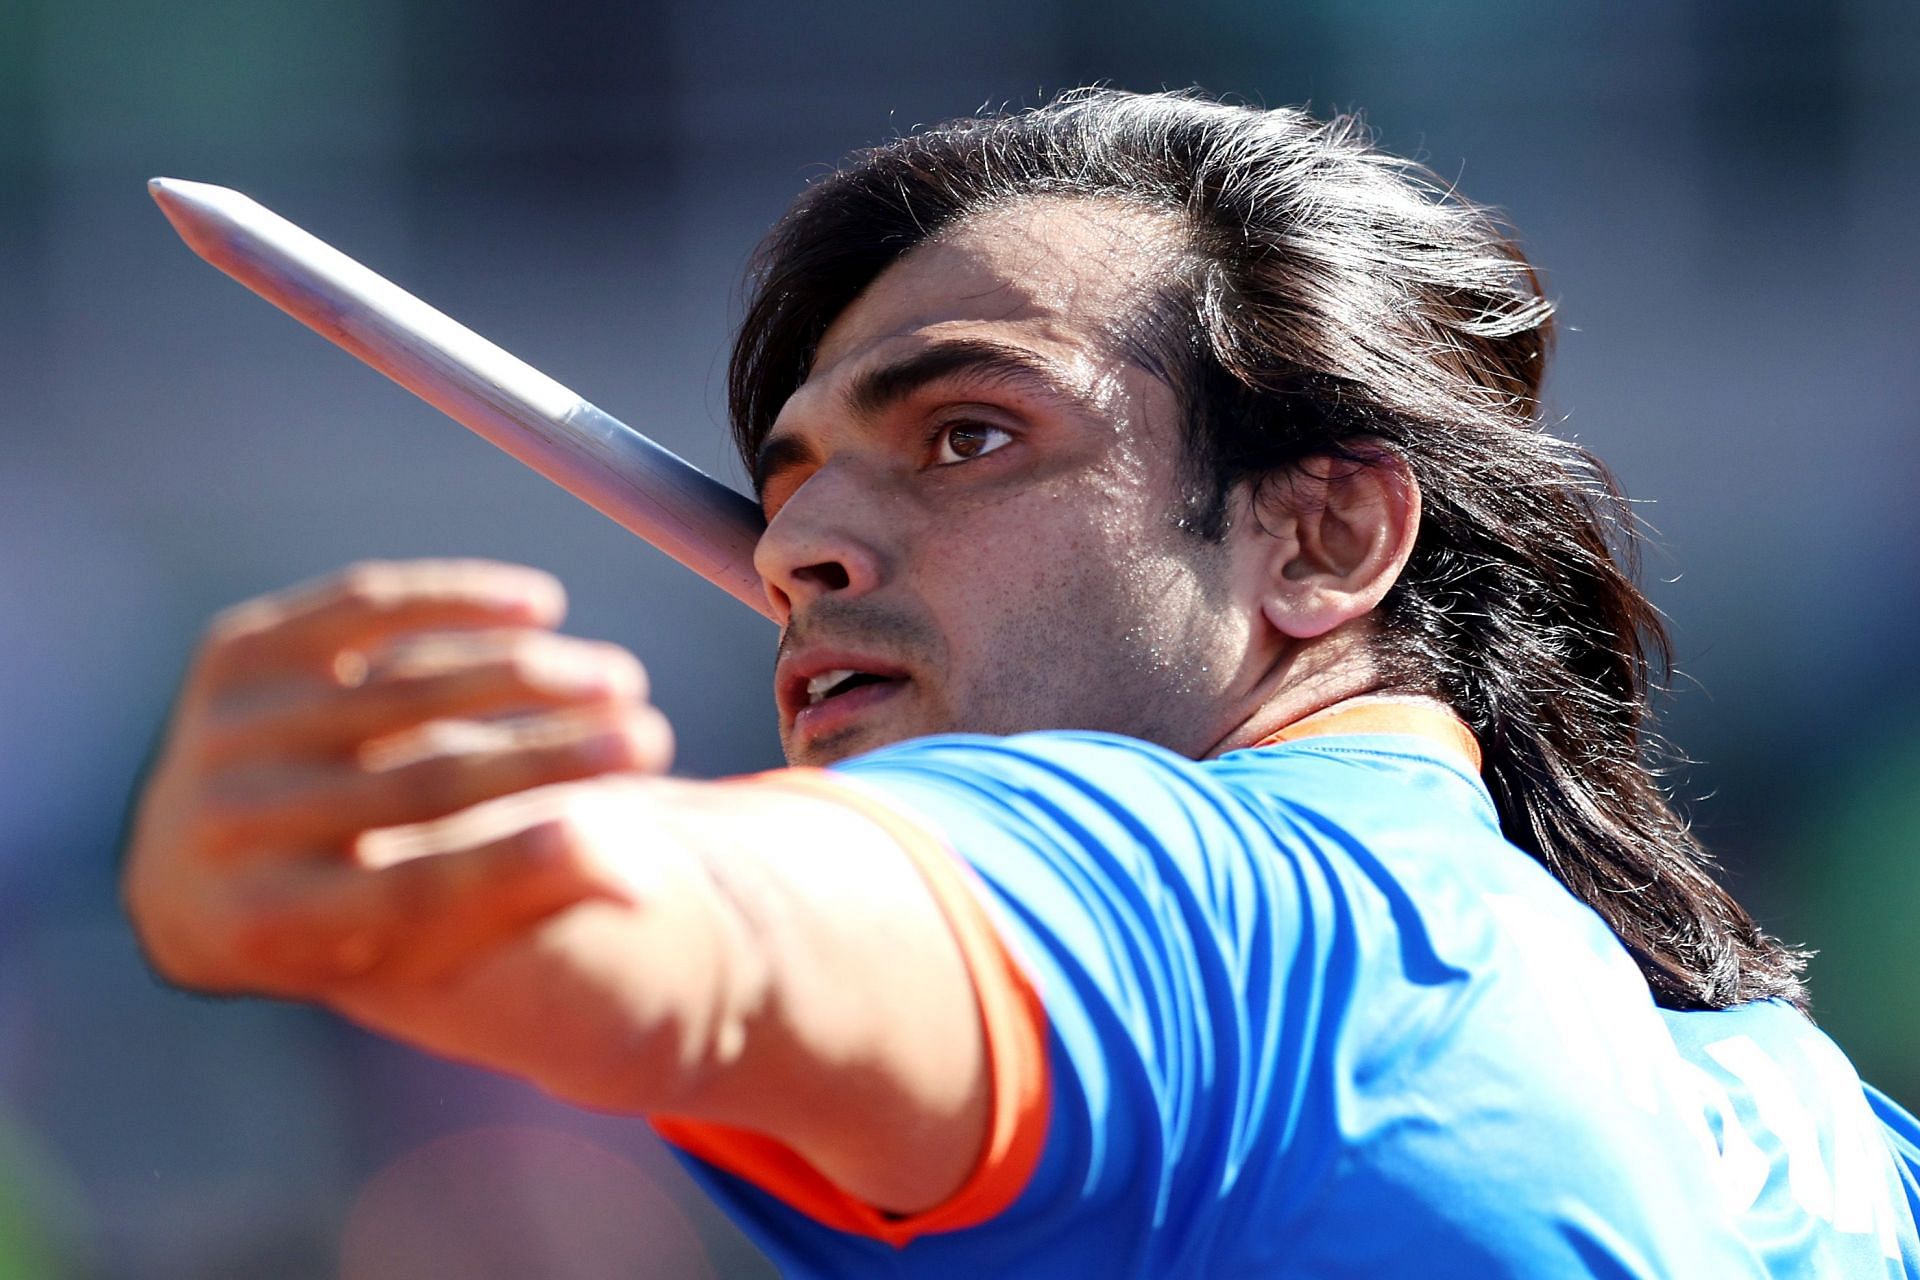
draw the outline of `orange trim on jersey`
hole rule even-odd
[[[1467,758],[1476,774],[1482,770],[1482,755],[1478,742],[1466,724],[1453,711],[1431,703],[1380,700],[1337,706],[1288,725],[1255,745],[1266,746],[1312,737],[1358,734],[1407,734],[1425,737],[1446,746]]]
[[[651,1122],[658,1133],[683,1150],[753,1184],[826,1226],[901,1247],[920,1235],[962,1229],[991,1219],[1019,1198],[1037,1166],[1047,1131],[1049,1096],[1045,1012],[1035,990],[998,935],[968,869],[936,835],[847,782],[817,770],[789,769],[758,775],[740,782],[803,792],[853,809],[886,831],[912,861],[938,901],[969,971],[981,1016],[989,1071],[990,1105],[987,1138],[979,1161],[955,1194],[934,1208],[903,1217],[884,1212],[841,1189],[790,1147],[762,1134],[700,1121],[660,1117]]]

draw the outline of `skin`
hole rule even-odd
[[[809,379],[784,407],[763,453],[776,461],[759,477],[769,522],[755,561],[786,624],[783,666],[804,665],[812,649],[847,651],[905,668],[904,683],[849,724],[821,735],[797,724],[793,699],[781,698],[782,737],[790,762],[821,764],[898,739],[949,729],[1005,734],[1036,726],[1072,726],[1134,734],[1198,756],[1217,745],[1259,674],[1252,638],[1256,618],[1237,605],[1251,562],[1175,528],[1169,501],[1175,483],[1177,414],[1170,391],[1140,368],[1101,350],[1096,336],[1124,315],[1125,298],[1152,286],[1160,262],[1065,207],[986,218],[910,257],[844,314],[825,336]],[[1027,373],[963,368],[863,409],[853,388],[931,352],[992,343],[1033,362]],[[1051,255],[1087,248],[1090,237],[1100,244],[1076,274],[1045,270]]]
[[[766,785],[671,781],[671,735],[631,654],[557,633],[565,605],[558,583],[530,569],[464,561],[369,565],[230,609],[208,628],[137,816],[123,891],[155,969],[181,986],[311,1000],[426,1049],[517,1074],[586,1106],[708,1119],[776,1136],[857,1197],[896,1213],[934,1207],[961,1185],[982,1149],[990,1099],[979,1017],[968,976],[933,897],[885,832],[835,802]],[[1130,733],[1198,758],[1242,745],[1378,687],[1366,655],[1370,616],[1412,551],[1419,492],[1391,461],[1347,475],[1313,463],[1259,506],[1240,493],[1225,542],[1204,543],[1177,527],[1178,415],[1169,389],[1114,350],[1108,334],[1165,267],[1169,227],[1137,210],[1043,199],[977,217],[898,262],[839,317],[771,433],[760,476],[770,523],[755,558],[784,626],[777,687],[783,740],[794,764],[819,764],[923,733],[1075,727]],[[808,674],[863,665],[890,678],[824,713],[805,710]]]

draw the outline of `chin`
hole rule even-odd
[[[789,745],[784,749],[788,764],[793,767],[824,767],[904,739],[900,737],[870,733],[858,727],[851,727],[832,733],[822,735],[800,746]]]
[[[797,746],[790,739],[782,745],[787,762],[791,767],[823,767],[859,755],[916,738],[957,731],[946,727],[926,727],[910,729],[864,724],[854,724],[816,736]]]

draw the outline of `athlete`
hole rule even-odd
[[[949,123],[862,154],[805,193],[765,244],[732,369],[734,427],[769,520],[756,562],[784,627],[775,683],[788,770],[704,784],[667,778],[672,736],[625,651],[559,635],[560,587],[535,571],[473,561],[369,565],[222,614],[196,657],[135,827],[125,895],[150,959],[177,984],[311,1000],[431,1050],[517,1074],[580,1104],[647,1115],[787,1274],[1117,1276],[1920,1276],[1914,1122],[1869,1088],[1805,1015],[1799,956],[1765,935],[1722,889],[1645,765],[1648,672],[1665,638],[1615,554],[1633,531],[1597,462],[1537,428],[1552,316],[1526,262],[1484,211],[1368,143],[1354,124],[1165,95],[1080,92],[1031,113]]]

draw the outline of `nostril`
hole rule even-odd
[[[769,599],[775,611],[775,619],[783,628],[792,615],[792,601],[788,593],[779,586],[763,579]]]
[[[826,591],[843,591],[850,585],[850,579],[845,567],[837,561],[826,561],[804,567],[795,571],[793,576]]]

